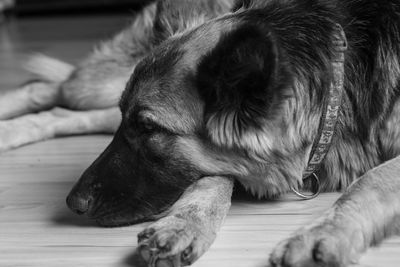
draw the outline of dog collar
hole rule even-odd
[[[312,194],[304,194],[297,189],[298,188],[291,187],[292,192],[301,198],[306,200],[314,198],[318,196],[320,192],[320,182],[317,173],[330,148],[335,132],[342,100],[344,79],[344,68],[345,52],[347,49],[347,43],[345,34],[341,26],[337,24],[337,30],[332,39],[334,50],[332,61],[332,79],[329,90],[329,96],[324,102],[323,112],[320,123],[317,136],[312,147],[308,163],[302,177],[303,182],[308,179],[314,179],[313,188],[314,188]]]

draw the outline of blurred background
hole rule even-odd
[[[149,0],[0,0],[0,11],[2,14],[3,20],[6,15],[12,14],[20,16],[29,15],[62,14],[100,12],[127,12],[131,9],[136,9],[145,2]]]
[[[31,74],[24,69],[24,65],[32,54],[39,53],[54,57],[72,64],[77,64],[101,41],[107,40],[127,26],[137,11],[152,0],[0,0],[0,92],[16,88],[27,81],[34,78]]]

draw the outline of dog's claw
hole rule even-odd
[[[157,247],[151,247],[146,243],[148,242],[143,242],[143,243],[139,245],[139,252],[143,260],[147,262],[149,267],[180,267],[181,265],[180,260],[178,256],[174,256],[165,258],[160,258],[160,249]]]
[[[301,230],[290,238],[280,243],[275,249],[270,256],[269,263],[269,267],[321,267],[325,266],[340,267],[346,266],[352,262],[356,262],[360,251],[362,251],[363,238],[360,230],[356,228],[348,229],[351,227],[336,224],[335,222],[326,222]]]
[[[150,252],[154,253],[159,251],[159,249],[157,248],[149,248]]]
[[[190,246],[184,250],[181,254],[181,258],[182,266],[187,266],[192,264],[192,257],[193,259],[192,254],[192,246]]]
[[[150,236],[154,234],[155,230],[152,228],[148,228],[144,230],[140,233],[139,233],[137,237],[138,237],[138,243],[142,243],[142,241],[149,239]]]
[[[182,254],[182,259],[187,260],[192,252],[192,248],[190,245],[189,247],[185,249],[185,250]]]
[[[190,265],[193,262],[200,256],[214,239],[215,235],[210,235],[199,230],[202,228],[192,222],[172,216],[160,220],[138,235],[139,243],[139,252],[143,259],[147,262],[149,267],[178,267]]]
[[[174,257],[164,258],[160,258],[157,256],[157,252],[160,251],[156,248],[151,248],[146,245],[142,245],[140,248],[140,254],[143,260],[147,262],[149,267],[180,267],[180,261]]]

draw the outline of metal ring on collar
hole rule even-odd
[[[320,181],[318,177],[315,173],[313,173],[305,179],[314,178],[316,182],[316,192],[315,192],[311,194],[305,194],[292,187],[291,186],[291,191],[296,195],[302,199],[305,200],[309,200],[317,197],[320,193]]]

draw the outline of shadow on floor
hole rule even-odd
[[[123,258],[122,264],[127,267],[147,267],[146,263],[142,258],[136,249],[135,252],[129,255],[124,259]]]
[[[79,227],[99,227],[101,226],[97,225],[95,221],[90,219],[83,215],[82,216],[75,214],[71,211],[70,211],[66,206],[57,211],[57,213],[51,218],[52,222],[58,225],[78,226]]]
[[[273,199],[269,198],[263,197],[260,198],[252,194],[243,187],[239,182],[235,181],[235,184],[232,196],[232,201],[233,203],[237,202],[248,203],[259,203],[257,204],[264,203],[271,203],[269,204],[276,203],[282,200],[280,198]]]

